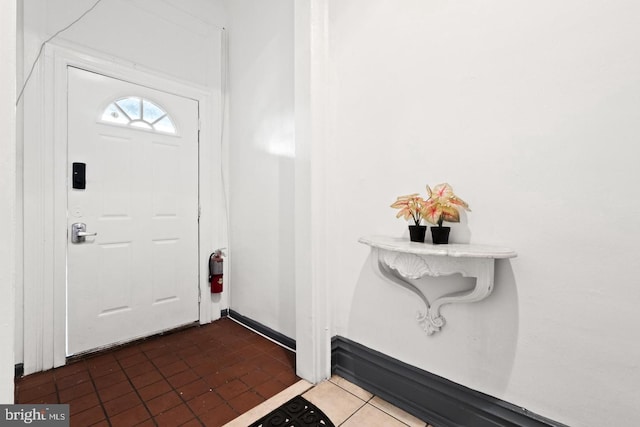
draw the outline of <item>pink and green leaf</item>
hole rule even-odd
[[[441,206],[439,204],[428,201],[426,205],[422,208],[422,215],[424,219],[428,222],[432,224],[437,224],[438,221],[442,212]]]
[[[442,183],[433,188],[433,192],[437,198],[446,200],[452,198],[450,197],[455,197],[453,191],[452,187],[447,183]]]
[[[458,209],[457,209],[453,206],[448,205],[442,207],[442,217],[443,221],[455,223],[460,222],[460,215]]]
[[[466,202],[454,195],[450,198],[449,203],[453,205],[459,206],[463,208],[468,211],[470,211],[468,204]]]

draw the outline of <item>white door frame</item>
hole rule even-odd
[[[220,317],[222,299],[211,299],[208,286],[208,265],[205,259],[212,250],[223,245],[221,202],[214,205],[214,200],[221,200],[223,192],[220,178],[222,168],[220,138],[213,129],[220,129],[219,103],[212,102],[220,97],[220,91],[184,82],[117,58],[100,56],[94,52],[87,52],[73,44],[47,44],[39,69],[33,74],[32,103],[25,110],[24,187],[24,237],[25,241],[24,256],[24,373],[27,374],[64,365],[66,361],[66,259],[67,235],[66,217],[67,169],[67,66],[73,66],[140,85],[159,89],[198,101],[200,114],[199,161],[199,200],[200,206],[199,241],[199,278],[200,296],[199,323],[208,323]]]
[[[0,233],[0,288],[3,294],[0,304],[0,334],[3,338],[2,348],[0,348],[0,402],[14,402],[14,378],[12,366],[15,362],[15,352],[14,329],[16,325],[15,318],[15,289],[17,281],[17,266],[19,241],[17,215],[18,211],[17,192],[17,168],[16,116],[15,99],[17,95],[16,86],[16,41],[17,5],[15,0],[3,2],[0,8],[0,55],[3,59],[0,69],[0,92],[2,96],[0,103],[0,131],[4,138],[0,142],[0,205],[0,222],[2,226]]]

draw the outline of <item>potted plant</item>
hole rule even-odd
[[[434,244],[447,244],[451,227],[443,227],[442,222],[460,222],[459,207],[469,211],[468,204],[454,194],[452,187],[446,183],[437,185],[433,190],[427,185],[427,191],[429,198],[424,205],[422,211],[422,215],[427,222],[437,225],[437,227],[431,227],[432,239]]]
[[[422,217],[426,202],[418,193],[398,197],[396,201],[390,207],[400,209],[396,216],[398,218],[402,217],[406,220],[413,219],[415,225],[409,225],[410,240],[416,242],[424,242],[427,226],[421,225]]]

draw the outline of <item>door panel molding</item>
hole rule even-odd
[[[220,181],[222,152],[219,135],[220,123],[220,88],[208,88],[181,81],[153,70],[146,69],[116,58],[103,56],[68,43],[48,43],[45,48],[41,64],[34,73],[31,89],[24,95],[30,107],[25,107],[24,186],[24,356],[24,373],[27,374],[64,365],[66,361],[66,259],[67,234],[66,217],[67,107],[67,67],[72,66],[133,83],[161,90],[198,101],[200,113],[199,178],[200,195],[199,252],[199,287],[201,297],[198,320],[202,324],[217,319],[227,303],[226,295],[209,298],[207,264],[204,260],[215,247],[227,246],[222,228],[224,213],[222,203],[214,204],[214,200],[222,200],[223,193]]]

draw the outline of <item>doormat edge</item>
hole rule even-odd
[[[315,405],[300,395],[294,397],[247,427],[262,427],[277,426],[286,427],[290,426],[311,427],[321,426],[326,427],[335,427],[327,415]]]

